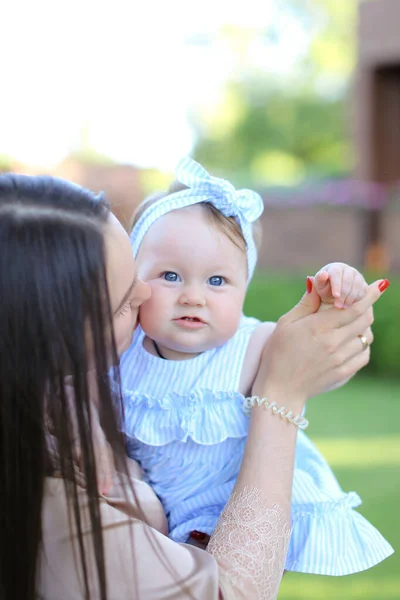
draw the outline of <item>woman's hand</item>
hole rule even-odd
[[[316,313],[320,304],[320,299],[314,289],[309,294],[305,294],[298,305],[280,319],[263,352],[259,369],[253,388],[253,395],[267,396],[288,407],[300,410],[306,399],[335,386],[340,382],[351,377],[369,362],[370,350],[369,345],[366,348],[358,336],[365,334],[370,345],[373,339],[370,327],[373,321],[373,305],[383,293],[378,287],[383,284],[381,279],[370,285],[365,297],[346,310],[332,309]]]

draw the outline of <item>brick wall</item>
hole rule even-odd
[[[362,208],[322,206],[308,206],[279,208],[267,206],[261,220],[263,232],[262,244],[259,256],[259,267],[273,269],[308,269],[313,270],[329,262],[336,261],[346,262],[352,265],[362,267],[364,262],[363,255],[366,211]],[[383,222],[384,234],[392,270],[400,272],[400,207],[394,207],[386,211]]]

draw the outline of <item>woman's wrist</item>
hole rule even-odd
[[[248,436],[240,470],[235,487],[239,489],[246,485],[253,485],[257,487],[273,501],[278,503],[282,507],[290,505],[295,450],[298,428],[261,407],[256,406],[251,410]]]
[[[270,401],[268,397],[251,396],[244,399],[242,406],[242,408],[246,414],[250,414],[253,409],[258,408],[263,408],[267,411],[270,411],[271,415],[274,415],[303,430],[307,428],[309,423],[307,419],[300,413],[296,414],[290,408],[289,411],[285,405],[277,405],[275,401]]]
[[[305,395],[298,392],[292,392],[286,391],[281,388],[276,388],[272,386],[262,386],[254,385],[252,389],[252,396],[257,396],[261,398],[268,398],[268,402],[273,402],[278,406],[282,406],[296,414],[301,414],[305,405],[307,398]]]

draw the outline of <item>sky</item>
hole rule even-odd
[[[307,36],[298,23],[279,9],[279,0],[248,0],[244,3],[221,0],[204,0],[200,3],[189,0],[112,0],[34,0],[12,0],[1,6],[0,37],[1,74],[0,95],[0,154],[7,155],[25,163],[50,168],[84,143],[115,161],[170,171],[182,156],[190,153],[194,139],[188,116],[190,111],[203,109],[217,102],[226,80],[254,67],[268,72],[289,73],[307,45]],[[241,26],[250,31],[251,40],[239,61],[220,36],[221,26]],[[266,44],[260,38],[260,32],[272,24],[280,31],[280,41]]]

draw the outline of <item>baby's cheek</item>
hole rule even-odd
[[[233,303],[228,303],[217,312],[219,312],[217,320],[218,324],[218,332],[222,339],[222,342],[228,341],[236,332],[239,326],[241,316],[242,312],[242,304],[235,302]]]

